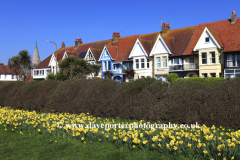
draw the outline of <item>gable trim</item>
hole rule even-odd
[[[155,42],[155,43],[151,51],[150,56],[156,55],[158,54],[153,54],[153,51],[154,49],[157,45],[158,40],[160,40],[160,42],[162,42],[164,47],[165,47],[168,53],[168,54],[172,54],[170,50],[162,38],[160,34],[159,35],[156,41]]]
[[[131,52],[129,56],[129,58],[133,58],[133,56],[134,51],[139,43],[140,46],[143,50],[144,55],[147,57],[148,57],[148,54],[146,52],[139,39],[137,37],[137,39]],[[134,57],[138,57],[136,56],[134,56]]]
[[[109,57],[110,57],[111,60],[113,60],[113,59],[110,54],[106,46],[107,45],[105,45],[100,56],[100,57],[98,61],[104,60],[106,59],[102,59],[102,55],[104,54],[104,50],[106,50],[106,52],[107,52]]]
[[[84,60],[86,60],[86,59],[88,55],[88,54],[92,54],[92,58],[93,56],[95,63],[96,61],[96,60],[93,53],[92,52],[90,48],[89,48],[86,55],[85,56]]]
[[[216,44],[219,49],[221,49],[221,47],[210,31],[206,26],[202,33],[199,39],[198,40],[198,41],[193,50],[194,51],[199,51],[196,49],[200,42],[200,41],[203,37],[205,32],[208,32],[210,36],[213,40],[215,44]]]
[[[54,53],[53,53],[48,65],[49,66],[51,66],[51,63],[55,57],[56,60]]]

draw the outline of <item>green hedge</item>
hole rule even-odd
[[[195,77],[192,77],[188,78],[178,78],[173,80],[173,82],[186,81],[194,81],[204,83],[217,83],[226,82],[227,80],[221,77],[209,77],[201,78]]]

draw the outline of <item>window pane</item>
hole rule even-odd
[[[167,67],[167,57],[165,57],[167,56],[163,57],[163,67]]]
[[[156,62],[160,62],[160,57],[157,57],[156,60]]]
[[[202,58],[206,58],[206,53],[202,53]]]
[[[139,68],[139,61],[140,60],[136,59],[136,68]]]
[[[111,70],[111,63],[112,62],[108,61],[108,70]]]
[[[148,59],[147,60],[147,68],[151,67],[150,66],[149,62],[151,61]]]
[[[216,77],[216,73],[210,73],[211,77]]]
[[[144,68],[144,59],[141,59],[141,68]]]
[[[225,73],[234,73],[234,70],[225,70]]]
[[[205,40],[205,42],[209,42],[209,37],[206,37]]]
[[[174,60],[174,64],[179,64],[179,58],[175,58]]]
[[[206,59],[202,59],[202,64],[206,64]]]

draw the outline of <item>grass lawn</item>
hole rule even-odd
[[[57,141],[51,137],[45,134],[45,135],[38,134],[30,135],[26,133],[22,135],[19,133],[15,133],[9,130],[5,131],[3,127],[0,126],[0,159],[53,159],[68,159],[91,160],[100,160],[98,159],[111,160],[136,160],[140,159],[142,160],[147,159],[145,160],[165,159],[163,160],[172,159],[186,159],[186,157],[172,156],[162,155],[156,151],[142,150],[134,149],[136,150],[131,150],[126,147],[119,148],[115,145],[110,143],[104,142],[88,142],[85,144],[76,139],[62,139]],[[192,159],[191,157],[187,159]]]

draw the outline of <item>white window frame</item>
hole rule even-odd
[[[207,56],[207,52],[203,52],[202,54],[201,52],[201,63],[202,65],[206,65],[207,64]],[[204,64],[203,61],[203,54],[206,54],[206,58],[205,57],[204,59],[206,59],[206,64],[205,62]]]
[[[150,68],[150,59],[147,59],[147,66],[145,67]]]
[[[162,60],[163,61],[162,64],[164,65],[162,66],[163,68],[167,68],[167,56],[164,56],[162,57]],[[166,59],[165,58],[166,58]],[[164,59],[165,59],[165,60]],[[165,64],[165,65],[164,64]]]
[[[139,59],[137,59],[135,60],[136,64],[136,69],[139,69],[140,65],[139,67]]]
[[[211,64],[216,64],[216,55],[214,51],[213,52],[209,52],[209,63]],[[212,56],[214,53],[214,59]],[[213,63],[213,58],[215,62]]]
[[[210,43],[210,37],[206,37],[205,38],[205,43]],[[208,42],[206,41],[207,39],[208,38]]]
[[[144,69],[145,67],[145,61],[143,57],[141,60],[141,68]],[[143,64],[143,68],[142,66]],[[143,60],[143,61],[142,62],[142,60]]]
[[[107,51],[105,51],[105,56],[108,56]]]
[[[156,57],[156,67],[159,68],[161,67],[161,57]],[[158,65],[159,63],[159,67]],[[158,60],[159,60],[159,61],[158,62]]]

